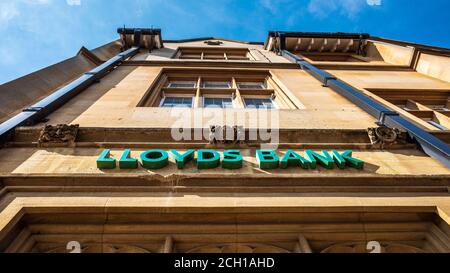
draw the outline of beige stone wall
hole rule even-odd
[[[431,176],[444,175],[450,175],[450,170],[435,160],[416,150],[388,150],[384,151],[374,150],[354,150],[353,156],[366,162],[364,170],[359,170],[351,168],[330,170],[320,167],[315,170],[304,170],[299,167],[291,167],[287,169],[263,170],[259,169],[256,159],[256,149],[243,149],[242,154],[244,158],[244,168],[237,170],[226,170],[219,168],[208,170],[198,170],[193,162],[188,163],[185,169],[178,170],[173,158],[170,158],[170,165],[163,169],[150,171],[140,167],[136,170],[122,170],[118,168],[114,170],[101,170],[96,167],[96,159],[104,149],[88,148],[49,148],[45,149],[29,148],[0,149],[0,175],[34,175],[45,174],[74,175],[95,174],[99,175],[106,174],[132,174],[136,175],[149,174],[156,174],[164,176],[175,175],[198,175],[219,174],[254,175],[270,177],[272,175],[281,175],[286,177],[323,176],[351,176],[355,178],[360,177],[387,175],[407,175],[412,176],[427,175]],[[110,154],[118,161],[124,149],[113,149]],[[141,153],[146,150],[140,148],[132,149],[132,157],[138,158]],[[284,154],[285,150],[276,151],[281,158]],[[300,154],[304,154],[304,150],[296,150]],[[180,148],[178,152],[184,152]]]
[[[10,82],[0,85],[0,123],[20,112],[25,108],[42,99],[66,84],[71,82],[84,73],[94,68],[96,65],[87,59],[80,55],[77,56],[57,64]]]
[[[274,63],[289,63],[289,61],[282,57],[275,54],[274,52],[265,50],[263,45],[258,45],[228,41],[218,39],[223,43],[219,46],[209,46],[205,45],[204,41],[185,42],[177,43],[164,43],[164,48],[155,50],[148,52],[142,51],[130,60],[137,61],[169,61],[182,62],[183,60],[176,59],[172,59],[172,57],[177,51],[179,47],[196,47],[215,48],[248,48],[250,52],[255,59],[254,61],[249,61],[249,63],[255,62]],[[218,61],[210,60],[204,60],[201,62],[208,62],[213,63]]]
[[[350,84],[361,90],[362,92],[401,114],[406,118],[414,122],[426,130],[435,131],[440,131],[440,130],[421,119],[407,112],[401,108],[371,93],[369,89],[380,89],[419,90],[423,89],[425,93],[428,90],[450,90],[450,83],[415,71],[370,71],[348,70],[328,70],[329,73]]]
[[[348,70],[327,70],[332,74],[354,86],[361,89],[370,88],[404,89],[450,89],[450,83],[413,71],[370,71]]]
[[[92,50],[92,53],[96,55],[100,60],[106,61],[110,59],[120,53],[121,53],[121,45],[122,47],[120,40],[117,40]]]
[[[278,86],[301,106],[295,110],[277,110],[280,129],[295,129],[284,133],[284,142],[277,152],[281,158],[289,147],[303,155],[308,146],[315,151],[353,147],[353,156],[366,162],[363,170],[348,168],[330,170],[320,166],[316,169],[305,170],[299,167],[270,170],[260,170],[255,154],[259,143],[245,143],[236,145],[178,142],[167,138],[168,132],[151,128],[169,128],[183,117],[191,120],[191,127],[200,128],[219,123],[225,112],[220,109],[180,109],[173,115],[173,108],[136,107],[165,68],[162,64],[150,66],[131,62],[117,68],[50,115],[48,124],[79,124],[81,128],[76,142],[61,148],[55,147],[62,144],[47,143],[40,147],[36,141],[43,123],[31,128],[20,128],[7,148],[0,149],[0,246],[8,252],[27,252],[66,251],[65,245],[71,240],[78,240],[85,246],[96,244],[92,252],[106,251],[110,248],[116,252],[144,250],[134,246],[143,244],[153,252],[161,252],[160,245],[164,245],[164,252],[182,252],[215,242],[220,245],[255,242],[272,245],[278,240],[290,250],[294,250],[300,235],[318,252],[336,243],[338,251],[341,243],[358,242],[365,252],[366,241],[375,240],[383,242],[404,241],[430,252],[447,252],[448,242],[448,224],[450,220],[450,198],[448,194],[449,169],[411,144],[399,143],[387,147],[371,144],[364,130],[376,126],[374,118],[303,71],[280,65],[276,68],[266,69]],[[192,160],[184,169],[179,171],[172,157],[167,167],[159,170],[147,170],[141,166],[134,170],[99,170],[96,161],[103,148],[111,148],[111,153],[118,161],[126,145],[132,146],[132,156],[137,158],[146,148],[183,151],[189,147],[213,148],[222,153],[224,147],[241,148],[245,166],[238,170],[213,169],[200,171]],[[331,73],[417,122],[429,130],[432,126],[364,90],[374,88],[403,89],[450,89],[441,72],[426,69],[425,57],[419,65],[421,71],[377,71],[362,67],[349,70],[329,69]],[[395,50],[384,45],[376,45],[379,55],[363,65],[405,65],[409,50],[397,55]],[[139,53],[132,61],[166,61],[180,44],[167,42],[165,49]],[[231,115],[243,117],[239,122],[226,122],[254,128],[262,112],[248,109],[232,109]],[[288,63],[285,59],[256,46],[225,41],[225,46],[249,47],[267,58],[254,62],[273,63]],[[100,59],[108,59],[117,49],[117,41],[94,51]],[[436,234],[442,239],[437,248],[429,248]],[[184,46],[204,46],[203,41],[183,43]],[[200,124],[192,121],[196,114],[202,115]],[[165,249],[167,240],[176,246]],[[328,137],[314,137],[321,132]],[[147,128],[133,131],[128,128]],[[443,220],[442,229],[436,227]],[[215,65],[215,69],[226,69]],[[110,132],[114,137],[106,137]]]
[[[439,79],[443,81],[450,82],[450,58],[442,56],[426,54],[422,53],[419,58],[417,66],[417,71],[426,75]]]
[[[136,107],[160,72],[161,67],[131,66],[122,66],[103,78],[101,82],[90,87],[78,96],[76,100],[72,100],[49,116],[50,124],[72,123],[87,127],[129,127],[170,128],[180,117],[176,115],[171,117],[172,109],[145,107]],[[319,128],[362,129],[373,127],[375,119],[330,89],[323,87],[320,83],[305,72],[298,70],[277,69],[271,71],[274,78],[282,84],[288,91],[292,93],[305,108],[298,110],[279,110],[279,119],[280,128]],[[218,114],[220,119],[224,110],[218,109],[205,109],[202,127],[207,128],[215,121],[209,117],[209,113]],[[249,120],[255,114],[255,110],[241,109],[236,109],[231,112],[236,115],[247,115],[244,124],[254,126]],[[200,114],[199,110],[189,109],[183,109],[187,115],[195,116]]]
[[[389,44],[380,42],[370,41],[367,45],[367,57],[374,60],[381,60],[389,64],[406,66],[410,66],[413,56],[414,52],[414,48],[410,47],[406,47],[394,45]]]
[[[65,85],[73,81],[88,71],[95,68],[98,64],[94,63],[83,55],[78,53],[78,55],[25,76],[4,84],[0,86],[0,123],[19,113],[25,108],[41,100]],[[113,42],[93,50],[92,53],[96,55],[99,59],[105,61],[120,53],[120,44]]]

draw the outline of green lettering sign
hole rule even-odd
[[[316,169],[318,164],[328,169],[333,169],[335,164],[340,169],[345,169],[347,166],[359,169],[364,169],[364,161],[353,157],[351,150],[340,152],[333,150],[331,152],[325,151],[317,152],[310,150],[306,150],[303,156],[292,150],[287,150],[284,156],[280,159],[275,150],[256,150],[256,159],[261,169],[285,169],[289,167],[300,167],[304,169]],[[220,152],[213,150],[198,150],[197,165],[198,169],[213,169],[219,167],[221,163],[222,168],[231,170],[243,168],[244,160],[240,150],[225,150],[223,153],[222,165]],[[169,157],[168,152],[161,150],[149,150],[140,155],[142,166],[147,169],[160,169],[166,167],[169,163]],[[116,169],[116,159],[112,157],[109,149],[104,149],[97,160],[97,165],[98,169]],[[181,154],[175,150],[170,150],[178,168],[183,169],[187,163],[195,158],[195,150],[189,150]],[[119,161],[119,165],[120,169],[137,169],[139,165],[138,159],[131,157],[131,153],[130,149],[125,149],[122,154]]]
[[[109,149],[105,149],[100,155],[97,160],[97,168],[100,169],[115,169],[116,167],[116,159],[112,158],[111,158]]]
[[[317,167],[317,163],[328,169],[333,169],[334,165],[334,161],[330,154],[326,151],[322,151],[322,154],[320,154],[311,150],[306,150],[305,153],[306,158],[311,162],[311,168],[314,169]]]
[[[304,169],[308,169],[311,162],[307,160],[306,159],[295,152],[291,150],[288,150],[285,155],[282,159],[280,164],[280,168],[285,169],[289,167],[296,167],[300,166]]]
[[[194,159],[195,150],[190,150],[182,154],[181,154],[174,150],[171,150],[171,152],[174,156],[178,169],[183,169],[186,163]]]
[[[217,152],[213,150],[199,150],[197,154],[197,165],[198,169],[212,169],[217,168],[220,164],[220,154]]]
[[[129,149],[125,149],[119,161],[119,168],[122,169],[137,169],[138,167],[138,160],[135,158],[131,158],[131,152]]]
[[[275,169],[279,167],[279,158],[274,150],[258,150],[256,156],[257,156],[257,160],[261,169]]]
[[[335,151],[333,151],[333,154],[336,155],[337,158],[338,154],[341,158],[345,160],[346,164],[347,165],[354,168],[359,169],[363,169],[364,167],[364,161],[361,160],[353,157],[352,155],[353,151],[349,150],[348,150],[339,155],[339,152]]]
[[[168,161],[169,157],[167,152],[163,150],[150,150],[141,154],[141,158],[143,167],[147,169],[160,169],[165,167],[168,165]]]
[[[225,169],[238,169],[242,168],[243,164],[243,158],[241,155],[241,154],[240,150],[227,150],[223,152],[224,156],[224,157],[222,161],[222,167]]]

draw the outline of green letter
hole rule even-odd
[[[258,150],[257,153],[257,160],[259,163],[261,169],[275,169],[279,167],[279,158],[274,150]]]
[[[310,150],[306,150],[305,153],[306,156],[308,160],[312,162],[312,167],[313,169],[316,168],[317,161],[324,167],[328,169],[333,169],[333,165],[334,163],[333,159],[327,151],[322,151],[322,153],[323,155],[320,154]]]
[[[110,157],[110,151],[109,149],[105,149],[100,155],[97,160],[97,168],[100,169],[115,169],[116,167],[116,159]]]
[[[226,169],[238,169],[242,168],[243,164],[243,158],[241,155],[241,154],[240,150],[227,150],[225,151],[224,152],[224,158],[222,162],[222,167]]]
[[[346,161],[341,155],[338,151],[334,150],[333,149],[332,154],[335,163],[340,169],[344,169],[346,164]]]
[[[217,152],[213,150],[199,150],[198,153],[197,163],[198,169],[210,169],[217,168],[220,164],[220,154]]]
[[[281,161],[281,163],[280,168],[285,169],[289,167],[297,167],[299,166],[303,168],[304,169],[308,169],[309,162],[306,159],[299,155],[295,152],[291,150],[287,150],[285,155]]]
[[[166,151],[160,150],[150,150],[141,154],[141,158],[143,167],[147,169],[160,169],[166,167],[168,164],[168,154]]]
[[[137,169],[138,167],[138,160],[135,158],[131,158],[131,151],[128,149],[126,149],[123,153],[119,161],[119,165],[120,169]]]
[[[364,167],[364,161],[361,160],[356,158],[352,157],[352,151],[350,150],[348,150],[340,154],[336,151],[333,151],[333,153],[338,155],[345,160],[346,165],[348,165],[354,168],[361,169],[365,168]]]
[[[175,159],[178,169],[183,169],[186,163],[194,158],[194,150],[190,150],[183,154],[181,154],[174,150],[171,150],[171,153],[174,155]]]

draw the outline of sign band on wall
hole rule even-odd
[[[125,149],[118,161],[118,165],[120,169],[136,169],[141,165],[144,169],[155,170],[164,168],[169,165],[169,159],[171,155],[179,169],[184,169],[186,164],[191,161],[195,161],[199,170],[212,169],[221,167],[225,169],[242,169],[244,160],[240,150],[226,150],[221,153],[215,150],[190,150],[183,152],[179,152],[175,150],[170,150],[170,153],[164,150],[149,150],[140,154],[139,159],[131,157],[131,149]],[[335,150],[318,152],[310,150],[306,150],[303,155],[291,150],[287,150],[281,158],[275,150],[256,150],[256,159],[261,169],[285,169],[291,167],[298,167],[304,169],[316,169],[319,165],[327,169],[333,169],[337,167],[341,169],[348,167],[359,169],[364,169],[364,161],[363,161],[352,156],[353,150],[348,150],[341,152]],[[117,169],[117,159],[111,156],[111,150],[105,149],[100,155],[97,160],[97,168],[102,169]]]

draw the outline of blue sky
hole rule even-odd
[[[175,39],[214,36],[253,41],[264,41],[269,30],[313,31],[367,32],[373,35],[445,47],[450,47],[450,0],[444,0],[211,0],[0,0],[0,84],[16,78],[75,55],[81,46],[93,48],[117,38],[116,29],[121,26],[136,27],[162,27],[164,39]]]

